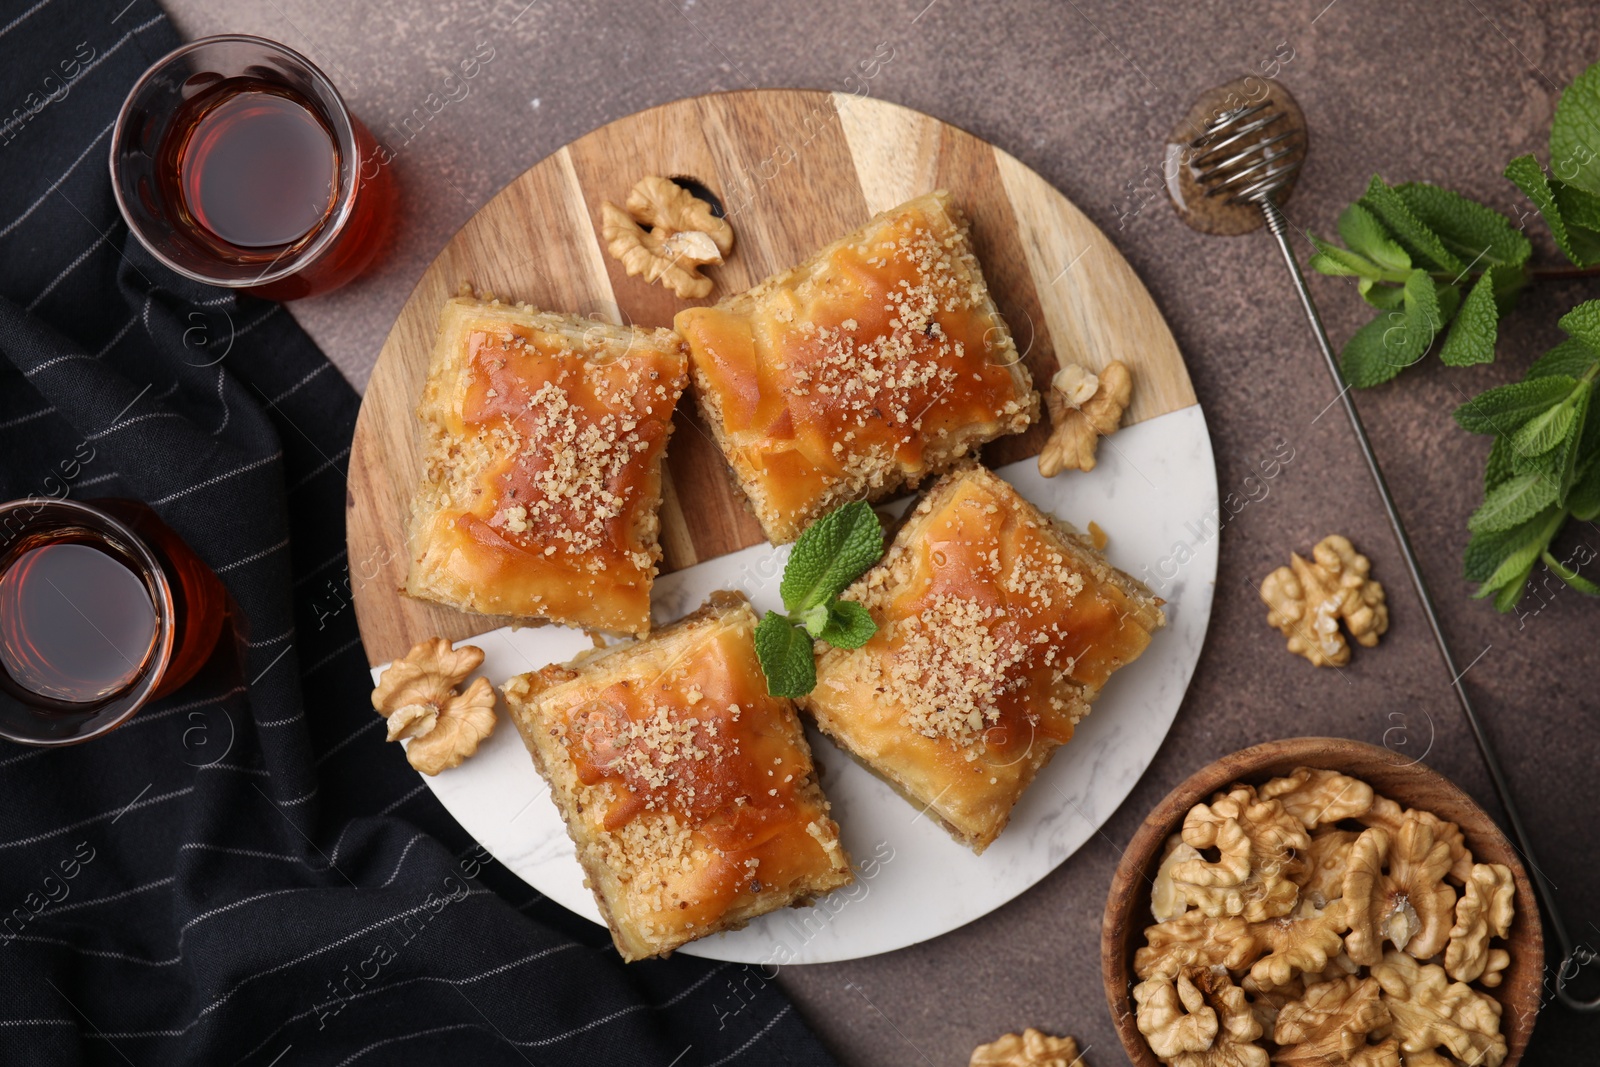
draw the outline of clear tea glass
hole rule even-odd
[[[142,76],[125,100],[111,137],[110,170],[117,203],[133,234],[165,265],[197,282],[243,289],[270,299],[296,299],[329,291],[353,279],[370,264],[384,242],[395,201],[392,174],[369,131],[350,113],[331,81],[304,56],[274,41],[247,35],[223,35],[199,39],[168,54]]]
[[[105,500],[87,503],[51,498],[27,498],[0,505],[0,737],[31,745],[65,745],[85,741],[116,728],[151,700],[169,694],[196,674],[217,646],[229,608],[223,584],[147,506],[131,500]]]

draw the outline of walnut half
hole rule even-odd
[[[1340,628],[1341,620],[1352,639],[1365,647],[1375,647],[1388,626],[1388,612],[1383,586],[1369,578],[1370,562],[1342,535],[1330,535],[1314,546],[1312,562],[1292,553],[1290,566],[1275,570],[1261,582],[1260,595],[1269,608],[1268,622],[1285,634],[1289,651],[1303,656],[1315,666],[1345,666],[1350,660],[1350,648]]]
[[[1043,476],[1052,477],[1068,467],[1090,472],[1095,466],[1098,441],[1118,428],[1131,396],[1132,379],[1128,367],[1120,361],[1112,361],[1097,375],[1076,363],[1064,363],[1053,378],[1046,398],[1052,424],[1051,435],[1038,457],[1038,469]]]
[[[1502,1007],[1497,1001],[1461,982],[1449,982],[1443,966],[1422,964],[1405,953],[1390,950],[1371,973],[1382,986],[1382,1001],[1390,1013],[1391,1023],[1378,1033],[1396,1038],[1407,1062],[1424,1063],[1428,1054],[1441,1048],[1458,1062],[1486,1067],[1500,1067],[1508,1052],[1506,1038],[1499,1032]]]
[[[638,181],[628,196],[625,210],[607,202],[602,202],[602,233],[611,256],[621,262],[629,276],[643,276],[647,282],[662,282],[682,299],[696,299],[709,296],[714,283],[698,271],[703,266],[722,263],[733,247],[734,235],[729,222],[713,214],[710,205],[669,179],[652,175]]]
[[[387,741],[411,740],[406,747],[407,761],[416,769],[431,776],[456,766],[475,753],[480,743],[492,734],[496,724],[494,690],[487,679],[477,678],[460,694],[456,689],[484,660],[483,650],[467,644],[455,649],[447,639],[435,638],[416,644],[405,657],[395,660],[382,674],[372,696],[373,708],[387,720]]]
[[[1481,979],[1485,986],[1495,987],[1502,980],[1499,972],[1509,965],[1509,955],[1503,949],[1490,949],[1490,937],[1507,938],[1514,916],[1514,881],[1509,868],[1498,864],[1477,864],[1472,867],[1463,892],[1456,905],[1456,922],[1451,930],[1444,963],[1447,972],[1454,980],[1469,982]]]
[[[1079,1053],[1076,1041],[1070,1037],[1054,1037],[1030,1027],[1021,1034],[1009,1033],[994,1041],[976,1048],[970,1058],[968,1067],[1088,1067]]]
[[[1254,1043],[1265,1031],[1252,1011],[1243,990],[1233,984],[1227,974],[1210,968],[1187,968],[1174,979],[1148,979],[1132,988],[1137,1007],[1136,1024],[1159,1059],[1173,1067],[1268,1067],[1269,1054]]]
[[[1363,831],[1352,847],[1343,886],[1343,901],[1350,930],[1345,942],[1349,956],[1360,965],[1373,966],[1383,960],[1385,940],[1418,959],[1427,959],[1447,948],[1457,897],[1455,890],[1443,881],[1452,864],[1449,844],[1436,836],[1434,824],[1409,814],[1393,836],[1378,826]]]

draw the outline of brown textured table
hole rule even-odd
[[[1294,226],[1326,232],[1375,170],[1392,179],[1441,179],[1516,216],[1522,197],[1497,174],[1514,154],[1543,153],[1557,90],[1600,55],[1600,23],[1589,4],[1471,0],[1141,4],[1103,0],[940,0],[861,6],[836,0],[749,5],[728,0],[641,0],[575,5],[549,0],[396,0],[380,5],[301,0],[168,0],[184,33],[255,32],[283,40],[321,62],[376,133],[396,148],[403,205],[387,260],[358,284],[291,309],[352,381],[362,386],[393,317],[425,266],[470,213],[530,164],[593,127],[651,104],[718,89],[777,85],[866,92],[936,114],[1006,149],[1053,181],[1109,233],[1150,287],[1178,338],[1212,430],[1221,492],[1257,497],[1225,525],[1211,634],[1184,706],[1154,765],[1101,834],[1037,887],[982,921],[917,947],[857,962],[785,970],[779,980],[847,1065],[963,1065],[973,1045],[1027,1025],[1078,1036],[1094,1065],[1123,1062],[1099,982],[1099,920],[1118,848],[1156,801],[1197,766],[1264,738],[1327,733],[1407,748],[1493,806],[1489,787],[1346,425],[1335,409],[1318,418],[1334,396],[1267,237],[1206,238],[1181,228],[1159,194],[1160,141],[1199,90],[1293,51],[1281,74],[1303,106],[1314,133],[1310,164],[1288,211]],[[1505,322],[1496,365],[1461,370],[1430,363],[1358,398],[1439,601],[1446,630],[1501,752],[1574,936],[1600,946],[1600,789],[1600,605],[1567,589],[1524,601],[1520,619],[1469,599],[1458,569],[1487,441],[1459,432],[1447,415],[1463,396],[1510,379],[1561,336],[1553,322],[1571,304],[1600,294],[1600,280],[1540,284]],[[1254,592],[1265,572],[1335,529],[1366,550],[1389,589],[1395,623],[1383,644],[1342,671],[1316,671],[1285,653]],[[1526,1063],[1587,1063],[1600,1023],[1548,1006]],[[1363,322],[1360,301],[1337,279],[1311,282],[1337,344]],[[1248,478],[1282,438],[1294,460],[1262,489]],[[445,77],[475,53],[482,72],[463,90]],[[1546,230],[1534,220],[1535,260],[1556,261]],[[1600,548],[1593,525],[1563,536]]]

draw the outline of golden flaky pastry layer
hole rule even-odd
[[[913,802],[938,817],[957,839],[980,853],[1003,831],[1018,798],[1057,748],[1071,739],[1076,724],[1112,673],[1138,657],[1164,619],[1159,600],[1133,579],[1112,567],[1079,535],[1040,512],[1005,482],[976,463],[965,463],[939,480],[909,515],[882,561],[843,594],[865,605],[880,628],[871,641],[855,651],[826,647],[818,658],[816,688],[800,702],[823,731]]]
[[[938,191],[887,211],[793,269],[713,306],[678,312],[674,324],[689,346],[698,407],[770,540],[792,542],[809,522],[849,499],[879,499],[938,471],[990,439],[1024,430],[1038,413],[1039,397],[989,293],[968,241],[965,223],[946,192]]]
[[[424,474],[413,503],[409,537],[412,558],[404,592],[470,612],[543,619],[617,632],[645,633],[650,623],[649,593],[661,551],[658,542],[661,462],[688,366],[680,338],[669,329],[644,330],[466,298],[447,300],[418,415],[424,431]]]
[[[503,687],[511,713],[566,822],[591,887],[623,958],[630,961],[667,953],[690,940],[742,926],[752,918],[788,905],[799,905],[852,881],[851,867],[815,776],[809,748],[790,701],[769,696],[754,649],[755,613],[740,594],[718,592],[701,610],[647,637],[512,679]]]

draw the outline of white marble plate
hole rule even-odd
[[[1113,813],[1150,763],[1173,721],[1201,650],[1210,614],[1216,573],[1219,499],[1211,447],[1201,409],[1191,406],[1121,430],[1101,444],[1096,470],[1042,479],[1031,459],[997,471],[1037,505],[1082,528],[1095,520],[1110,538],[1106,553],[1113,564],[1144,580],[1167,601],[1168,622],[1138,661],[1113,676],[1090,714],[1022,798],[1006,831],[981,857],[973,854],[815,731],[807,730],[846,847],[857,866],[857,882],[807,907],[765,915],[742,930],[701,939],[680,952],[734,962],[783,964],[835,962],[899,949],[960,927],[1015,898],[1072,855]],[[460,824],[509,869],[556,902],[597,923],[601,920],[556,807],[513,726],[504,720],[494,736],[465,765],[424,781]],[[779,608],[778,581],[788,551],[763,544],[665,576],[655,586],[654,616],[662,624],[693,610],[716,588],[742,589],[760,610]],[[498,686],[513,675],[569,658],[592,644],[584,633],[560,627],[500,629],[471,640],[486,652],[482,673]]]

